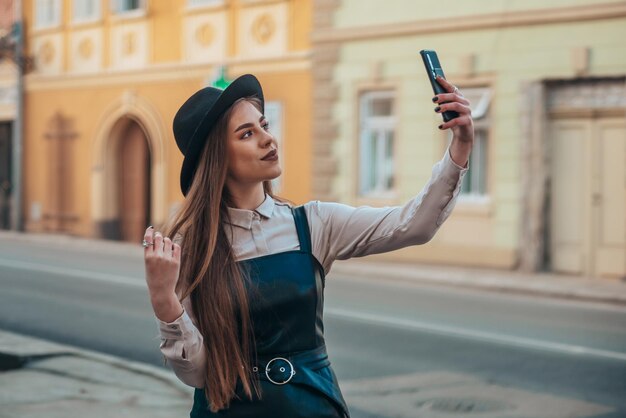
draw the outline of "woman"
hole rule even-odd
[[[420,194],[402,207],[379,208],[359,207],[314,201],[295,208],[272,194],[270,181],[281,174],[276,142],[263,114],[264,102],[261,86],[253,75],[243,75],[224,90],[207,87],[195,93],[182,106],[174,118],[174,132],[177,144],[184,156],[180,180],[185,199],[182,206],[161,232],[148,227],[144,239],[146,276],[151,300],[161,334],[161,351],[180,379],[196,389],[191,417],[350,417],[326,352],[322,317],[324,280],[334,260],[384,252],[427,242],[449,215],[455,203],[473,142],[473,128],[469,105],[456,88],[442,79],[438,80],[448,92],[432,99],[441,103],[434,111],[454,110],[460,113],[459,117],[441,125],[439,129],[452,129],[454,137],[442,160],[434,166],[431,179]]]

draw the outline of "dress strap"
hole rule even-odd
[[[291,208],[294,218],[301,250],[308,253],[311,253],[312,249],[308,222],[304,206],[299,206],[295,208]]]

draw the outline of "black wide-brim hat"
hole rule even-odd
[[[173,120],[173,131],[177,145],[184,156],[180,177],[181,192],[186,196],[195,173],[201,152],[206,142],[209,133],[218,119],[234,102],[243,97],[256,96],[262,101],[262,114],[264,110],[264,98],[261,85],[256,77],[250,74],[246,74],[239,77],[223,90],[212,87],[206,87],[196,92],[180,107]]]

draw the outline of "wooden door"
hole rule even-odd
[[[550,207],[550,240],[549,247],[551,264],[553,271],[600,277],[626,277],[626,122],[624,118],[581,118],[556,120],[551,122],[549,132],[551,163]]]
[[[594,275],[617,278],[626,276],[626,118],[607,118],[595,120],[593,135],[592,166],[593,170],[592,181],[592,227],[593,271]]]
[[[583,274],[587,269],[589,249],[588,234],[589,205],[587,201],[588,195],[589,169],[587,159],[589,138],[591,134],[591,124],[584,120],[559,120],[551,124],[548,138],[551,149],[550,217],[549,221],[550,229],[550,249],[549,253],[552,271],[575,274]]]
[[[143,236],[149,217],[150,187],[150,162],[148,144],[144,132],[137,123],[131,122],[121,139],[121,145],[119,149],[120,173],[119,192],[121,241],[140,242]]]

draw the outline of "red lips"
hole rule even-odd
[[[277,155],[277,153],[276,149],[273,149],[264,156],[261,160],[271,159],[272,158]]]

